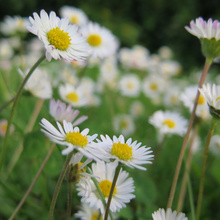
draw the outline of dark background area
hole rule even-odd
[[[190,20],[195,19],[200,16],[201,16],[205,19],[211,18],[220,20],[220,9],[218,1],[193,0],[171,0],[167,1],[163,0],[113,0],[109,1],[105,0],[76,0],[72,1],[66,0],[20,0],[8,0],[7,2],[0,0],[1,7],[0,10],[0,19],[2,20],[5,15],[19,15],[25,17],[31,16],[33,12],[39,13],[40,9],[45,9],[48,13],[53,9],[59,16],[59,10],[62,6],[67,5],[81,8],[88,16],[90,20],[95,21],[108,28],[119,38],[122,47],[126,46],[130,47],[136,44],[140,44],[148,48],[151,53],[156,53],[159,48],[164,45],[168,46],[173,50],[177,60],[187,69],[192,67],[194,65],[203,65],[204,59],[200,50],[200,43],[197,38],[188,33],[184,28],[184,26],[189,25]]]

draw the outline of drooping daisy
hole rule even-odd
[[[160,133],[165,134],[177,134],[181,136],[185,134],[187,127],[187,120],[183,118],[180,114],[176,112],[166,111],[165,112],[160,110],[158,111],[156,111],[149,119],[149,123],[158,128]]]
[[[62,8],[61,6],[60,13],[61,17],[67,17],[72,24],[77,24],[75,25],[81,26],[86,25],[88,21],[88,18],[86,14],[80,9],[75,7],[69,6],[63,6]]]
[[[220,33],[220,22],[217,20],[208,19],[208,21],[203,20],[202,16],[193,21],[193,19],[190,23],[190,27],[187,26],[185,27],[188,32],[200,39],[200,40],[202,47],[202,51],[204,55],[208,60],[212,62],[214,59],[220,57],[219,47]]]
[[[8,124],[8,121],[5,119],[1,119],[0,122],[0,136],[5,136]],[[14,125],[11,125],[10,128],[10,135],[14,130],[15,129]]]
[[[92,135],[92,136],[88,135],[89,131],[89,129],[88,128],[84,129],[81,133],[78,127],[73,127],[72,123],[64,121],[63,122],[63,128],[59,122],[56,122],[57,125],[59,130],[56,129],[50,122],[43,118],[40,125],[44,128],[40,130],[45,134],[45,135],[49,137],[52,141],[58,144],[66,146],[67,148],[62,151],[62,155],[67,155],[75,149],[80,152],[85,156],[92,159],[97,160],[99,158],[103,159],[104,155],[104,150],[101,149],[96,146],[91,144],[93,141],[97,136],[97,134]]]
[[[55,12],[51,11],[49,15],[43,10],[40,11],[40,18],[37,13],[33,13],[33,17],[28,17],[32,25],[27,27],[30,32],[38,36],[38,37],[44,44],[46,51],[46,57],[49,62],[53,58],[56,60],[62,58],[70,63],[74,60],[85,60],[89,56],[88,51],[88,45],[85,40],[78,31],[78,26],[70,24],[68,18],[61,18],[57,17]]]
[[[48,74],[46,70],[41,68],[38,68],[33,72],[32,77],[29,78],[24,88],[32,94],[32,95],[42,99],[48,99],[52,97],[52,86],[48,76]],[[25,75],[19,68],[18,70],[20,74],[24,79]]]
[[[134,182],[132,178],[128,178],[129,174],[121,169],[119,174],[113,194],[112,200],[110,206],[110,210],[113,212],[119,211],[121,208],[126,207],[125,203],[130,203],[128,202],[136,196],[132,194],[134,191]],[[107,163],[100,161],[92,164],[92,174],[98,177],[97,180],[100,189],[106,201],[107,202],[111,187],[115,172],[115,170],[118,165],[117,161],[111,163]],[[84,196],[85,194],[84,188],[80,180],[77,186],[77,191],[79,191],[78,195],[82,197],[81,201],[88,204],[92,208],[94,207],[95,209],[100,210],[103,215],[104,213],[104,207],[99,194],[92,180],[89,180],[92,191],[88,196]]]
[[[166,212],[165,210],[160,208],[158,211],[156,211],[152,214],[153,220],[188,220],[188,219],[186,216],[185,218],[185,214],[181,212],[179,213],[176,212],[178,211],[173,211],[169,208]]]
[[[104,27],[101,27],[98,23],[94,23],[90,22],[86,25],[80,29],[81,32],[85,38],[86,38],[91,50],[91,59],[101,58],[100,59],[106,58],[112,55],[113,54],[115,54],[118,47],[119,46],[118,41],[114,35],[108,29]]]
[[[113,120],[113,125],[115,132],[123,134],[125,136],[127,136],[131,134],[135,131],[135,124],[133,119],[131,115],[125,114],[118,114],[120,115],[115,115],[114,119]]]
[[[73,126],[76,126],[80,124],[88,118],[87,116],[82,116],[76,120],[75,119],[76,119],[80,112],[81,111],[72,109],[71,105],[65,106],[67,105],[59,100],[56,102],[53,98],[50,102],[49,108],[49,112],[51,116],[53,116],[56,121],[63,122],[63,120],[67,121],[68,122],[72,122],[75,120],[75,123],[74,121]]]
[[[198,87],[196,86],[190,86],[186,88],[185,89],[182,93],[181,92],[180,99],[189,110],[192,111],[194,104],[194,103],[198,89]],[[206,102],[205,97],[204,95],[200,94],[196,111],[196,114],[197,116],[202,118],[205,119],[209,118],[210,114],[209,115],[209,110]]]
[[[123,135],[120,135],[118,138],[114,135],[112,140],[108,135],[104,136],[105,135],[100,135],[101,140],[96,139],[98,141],[97,145],[98,145],[102,148],[104,148],[107,153],[109,158],[114,159],[124,164],[129,167],[133,168],[137,168],[142,170],[146,170],[146,168],[139,165],[148,164],[152,164],[151,160],[155,157],[151,154],[152,152],[150,149],[150,147],[146,148],[146,146],[141,146],[142,143],[137,143],[137,141],[132,142],[132,140],[130,137],[126,142]]]
[[[61,85],[59,88],[59,93],[62,99],[68,103],[75,107],[81,107],[87,105],[88,101],[86,97],[83,95],[83,91],[82,88],[79,87],[77,88],[69,84],[65,84],[67,85]]]
[[[139,77],[137,75],[129,73],[123,75],[119,81],[119,89],[122,95],[124,96],[133,97],[137,97],[140,93],[141,87],[141,83]]]

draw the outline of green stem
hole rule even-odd
[[[71,212],[72,198],[72,183],[70,182],[68,182],[68,187],[67,202],[67,218],[65,219],[70,220],[71,218]]]
[[[205,147],[203,160],[201,173],[200,184],[198,198],[197,203],[196,216],[196,220],[199,220],[200,218],[201,207],[202,203],[203,191],[204,186],[205,172],[206,164],[209,148],[210,143],[213,133],[218,121],[215,119],[214,118],[210,127],[206,141],[206,143]]]
[[[115,171],[115,173],[112,184],[108,199],[108,201],[106,207],[104,220],[107,220],[108,219],[108,215],[110,207],[111,202],[113,195],[114,189],[116,185],[117,180],[120,172],[121,166],[122,168],[122,163],[119,162],[119,163]]]
[[[10,100],[3,104],[0,108],[0,112],[13,102],[15,100],[15,96],[10,99]]]
[[[10,114],[8,122],[8,124],[6,132],[2,149],[0,159],[0,171],[4,163],[6,150],[7,148],[7,142],[10,131],[10,127],[12,123],[12,119],[14,115],[17,104],[22,93],[24,87],[27,81],[34,71],[38,66],[45,58],[45,55],[39,58],[39,59],[33,66],[29,71],[27,75],[25,77],[19,88],[14,101],[13,104]]]
[[[55,147],[55,143],[53,143],[49,151],[44,160],[35,177],[22,199],[18,205],[9,219],[9,220],[13,220],[16,215],[24,203],[28,196],[32,190],[38,178],[43,170],[51,155]]]
[[[195,209],[194,204],[193,193],[192,188],[191,181],[189,177],[189,173],[188,172],[187,185],[189,194],[189,198],[191,210],[192,216],[192,220],[196,220],[195,215]]]
[[[193,109],[191,114],[188,126],[187,131],[185,135],[180,153],[176,167],[176,168],[173,180],[169,197],[168,201],[167,208],[171,208],[172,206],[173,201],[177,183],[181,167],[184,155],[186,149],[189,136],[191,131],[195,116],[195,114],[198,103],[200,93],[198,89],[197,94],[194,103]],[[202,73],[198,87],[201,88],[204,82],[206,76],[211,64],[211,62],[206,61],[204,66],[203,73]]]
[[[67,157],[62,170],[61,172],[58,180],[57,183],[53,196],[50,207],[49,213],[48,220],[52,220],[53,215],[55,207],[55,206],[57,199],[60,189],[61,185],[67,170],[69,166],[69,163],[73,154],[74,153],[70,153]]]

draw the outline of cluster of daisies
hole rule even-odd
[[[150,54],[148,49],[140,45],[136,45],[131,48],[119,48],[119,41],[111,31],[95,22],[90,21],[85,13],[80,9],[64,5],[60,10],[61,19],[55,12],[48,13],[41,9],[40,14],[36,13],[28,19],[17,16],[13,17],[7,16],[0,26],[1,33],[8,37],[0,40],[0,56],[1,68],[6,76],[6,82],[9,77],[12,66],[16,66],[21,78],[25,77],[32,65],[43,53],[48,62],[35,70],[25,86],[25,90],[30,94],[40,99],[50,99],[49,112],[56,122],[55,124],[43,118],[40,123],[42,132],[53,142],[63,146],[62,155],[72,155],[70,163],[74,171],[72,178],[82,202],[80,210],[74,215],[79,219],[102,219],[100,215],[105,216],[105,204],[108,200],[113,180],[117,167],[122,164],[113,194],[109,210],[114,213],[118,212],[135,197],[134,180],[123,167],[135,168],[141,170],[146,170],[144,165],[152,162],[153,157],[151,149],[128,137],[135,132],[135,119],[144,116],[148,103],[155,106],[157,110],[148,115],[146,126],[154,126],[158,134],[158,141],[172,134],[183,136],[186,132],[188,122],[181,111],[183,106],[191,113],[198,89],[192,75],[190,81],[183,77],[180,82],[177,77],[182,73],[181,65],[172,58],[173,54],[170,48],[164,46],[159,49],[157,54]],[[87,119],[87,115],[77,118],[79,111],[72,108],[99,107],[102,103],[101,95],[115,93],[114,101],[124,110],[122,114],[113,114],[113,126],[117,136],[89,134],[89,127],[82,130],[77,126]],[[218,118],[220,114],[220,86],[208,84],[199,89],[200,93],[196,112],[196,116],[204,120],[209,120],[211,115]],[[185,27],[189,32],[201,39],[220,39],[220,22],[211,20],[205,21],[201,18],[190,23],[190,27]],[[152,214],[153,220],[187,220],[186,214],[174,212],[170,209],[160,209]],[[24,46],[26,53],[19,51],[27,30],[37,36],[29,42],[25,42]],[[0,135],[4,136],[7,128],[7,120],[3,119],[0,123]],[[214,152],[218,150],[220,137],[216,135],[212,140]],[[96,81],[93,77],[83,76],[86,72],[96,68]],[[54,90],[61,100],[55,101]],[[127,106],[126,98],[131,104]],[[15,131],[12,125],[10,132]],[[53,60],[60,60],[58,63]],[[105,201],[101,201],[103,196]]]

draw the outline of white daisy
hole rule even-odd
[[[203,20],[203,19],[201,16],[194,21],[192,20],[190,23],[190,27],[186,26],[185,27],[188,32],[195,36],[199,38],[205,38],[210,39],[215,38],[216,40],[220,40],[220,23],[218,20],[214,20],[214,22],[211,18],[207,21]]]
[[[198,86],[190,86],[186,88],[185,89],[180,95],[180,99],[189,110],[192,111],[194,104],[194,103],[198,89]],[[206,102],[205,97],[204,95],[200,94],[196,111],[196,115],[201,118],[206,119],[210,117],[209,110],[209,109]]]
[[[181,71],[181,66],[177,61],[165,60],[167,61],[163,61],[159,63],[160,74],[161,74],[165,77],[169,77],[178,75]]]
[[[101,141],[97,139],[98,143],[96,144],[105,149],[108,154],[109,158],[114,159],[132,168],[137,168],[142,170],[146,170],[146,168],[139,165],[146,164],[152,164],[151,160],[155,157],[151,154],[152,152],[150,149],[150,147],[146,148],[146,146],[141,146],[142,143],[137,143],[137,141],[132,142],[132,140],[130,137],[125,143],[125,139],[123,135],[120,135],[118,138],[114,135],[112,140],[107,134],[106,136],[100,135]]]
[[[121,114],[119,115],[115,115],[114,119],[113,120],[113,125],[115,132],[120,133],[126,136],[130,135],[131,134],[135,131],[135,124],[133,119],[130,115],[126,114]]]
[[[59,122],[56,122],[57,125],[59,130],[56,129],[50,122],[43,118],[40,125],[43,127],[42,132],[47,136],[54,142],[61,145],[67,146],[67,148],[62,151],[62,155],[67,155],[75,149],[80,152],[85,156],[88,158],[96,160],[101,159],[105,159],[104,156],[104,150],[98,148],[98,146],[92,145],[93,140],[97,137],[97,133],[91,136],[87,134],[90,132],[88,128],[84,129],[81,133],[78,127],[73,127],[72,123],[64,121],[63,122],[63,128]]]
[[[53,116],[56,121],[63,122],[63,120],[67,121],[68,122],[72,122],[75,120],[75,123],[74,121],[73,126],[76,126],[80,124],[88,118],[87,116],[82,116],[76,120],[75,119],[76,119],[80,112],[81,111],[72,109],[71,105],[65,106],[67,105],[59,100],[56,102],[53,98],[50,102],[49,108],[49,112],[51,116]]]
[[[11,46],[9,41],[6,39],[1,39],[0,42],[0,58],[3,59],[7,59],[11,58],[13,54],[13,50]]]
[[[220,86],[215,84],[212,85],[208,83],[207,85],[202,85],[204,86],[200,89],[199,90],[201,94],[205,97],[206,101],[207,102],[209,106],[213,107],[215,109],[220,110]]]
[[[24,88],[32,94],[32,95],[42,99],[48,99],[52,97],[52,86],[48,76],[48,74],[46,70],[41,68],[38,68],[33,72],[32,77],[29,78]],[[20,74],[24,79],[25,75],[19,68],[18,70]]]
[[[95,209],[94,207],[90,207],[88,204],[84,203],[82,203],[79,211],[75,214],[74,215],[75,217],[80,219],[83,220],[97,220],[99,216],[99,210]],[[104,218],[103,214],[102,216],[101,214],[100,220],[103,220]],[[110,220],[110,217],[108,217],[108,220]]]
[[[61,85],[59,88],[59,93],[62,99],[70,104],[75,107],[81,107],[87,105],[88,101],[86,97],[84,95],[82,88],[79,87],[77,88],[69,84],[65,84],[67,85]]]
[[[219,155],[220,153],[220,135],[215,135],[213,136],[212,137],[210,143],[210,151],[213,152],[214,155]]]
[[[160,133],[165,134],[176,134],[181,135],[181,136],[185,134],[187,127],[187,120],[182,117],[179,113],[175,112],[167,111],[164,112],[160,110],[158,111],[156,111],[149,119],[149,123],[158,128]]]
[[[61,6],[60,13],[61,17],[67,17],[72,24],[75,24],[79,26],[83,26],[83,25],[87,24],[88,20],[88,17],[87,16],[81,9],[70,6],[63,6],[62,8]]]
[[[119,89],[121,93],[123,96],[136,97],[140,94],[141,86],[140,80],[138,76],[134,74],[126,73],[128,74],[123,75],[119,81]]]
[[[131,199],[132,199],[136,196],[132,194],[134,191],[134,182],[132,178],[128,178],[129,174],[121,169],[119,173],[119,174],[113,194],[112,200],[110,206],[110,210],[113,212],[119,211],[121,208],[126,207],[125,203],[129,203]],[[100,190],[102,193],[106,201],[107,202],[111,187],[115,172],[115,170],[118,165],[117,161],[116,161],[112,163],[107,163],[107,164],[102,161],[95,163],[92,164],[92,174],[99,177],[97,180]],[[79,191],[78,195],[82,197],[81,201],[88,204],[92,208],[94,207],[95,209],[100,210],[103,215],[104,213],[104,206],[99,195],[97,190],[93,182],[93,181],[90,180],[91,189],[92,189],[91,193],[87,196],[85,198],[84,194],[85,195],[83,184],[82,185],[80,180],[78,184],[77,185],[77,190]]]
[[[131,105],[130,110],[131,115],[135,117],[137,117],[143,114],[144,110],[144,107],[142,102],[138,100],[134,101]]]
[[[1,119],[0,122],[0,136],[5,136],[7,130],[8,122],[6,119]],[[13,124],[10,126],[10,135],[15,129],[15,128]]]
[[[187,216],[186,218],[185,215],[185,214],[181,212],[179,213],[176,212],[178,211],[175,211],[171,212],[173,211],[169,208],[166,212],[165,210],[160,208],[158,211],[156,211],[152,214],[153,220],[188,220]]]
[[[60,18],[56,16],[55,12],[51,11],[49,15],[43,10],[40,11],[40,18],[37,13],[33,13],[33,17],[28,17],[32,25],[27,27],[30,32],[38,36],[38,37],[44,44],[46,51],[46,57],[49,62],[53,58],[56,60],[61,58],[61,57],[65,60],[69,62],[80,59],[85,60],[88,56],[88,45],[85,40],[78,31],[78,26],[70,24],[68,18],[64,18],[60,19]]]
[[[170,47],[166,46],[163,46],[159,48],[158,53],[161,58],[161,59],[166,60],[168,60],[172,58],[173,54],[173,53]]]
[[[80,31],[81,31],[84,37],[86,37],[86,38],[91,50],[91,58],[93,59],[100,58],[100,59],[108,57],[116,53],[116,49],[117,50],[119,45],[118,41],[114,35],[108,29],[104,27],[101,27],[98,23],[94,23],[90,22],[86,26],[82,27]]]

